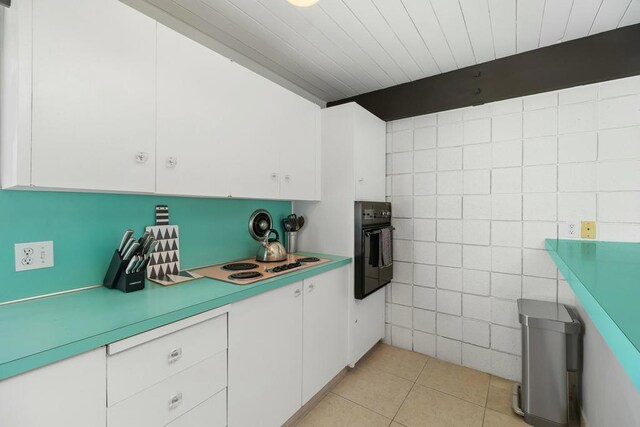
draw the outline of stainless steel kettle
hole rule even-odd
[[[277,262],[286,260],[287,256],[287,253],[284,247],[279,241],[279,235],[276,229],[270,229],[266,234],[264,238],[261,242],[261,245],[258,250],[256,256],[256,261],[267,262]],[[276,234],[275,239],[270,239],[271,232]]]

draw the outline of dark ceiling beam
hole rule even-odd
[[[640,75],[640,24],[637,24],[503,58],[348,98],[327,103],[328,107],[354,101],[383,120],[388,121],[518,97],[636,75]]]

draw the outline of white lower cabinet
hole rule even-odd
[[[206,312],[118,341],[101,348],[4,380],[0,382],[0,427],[74,427],[97,426],[118,427],[208,427],[281,426],[347,365],[347,305],[349,269],[345,266],[217,309]]]
[[[107,427],[152,427],[163,426],[175,421],[179,426],[181,417],[194,418],[209,418],[224,421],[222,425],[226,425],[226,405],[212,404],[208,401],[226,390],[227,382],[227,315],[224,308],[207,312],[110,344],[107,348]]]
[[[67,427],[104,426],[106,415],[106,368],[104,348],[100,348],[5,380],[0,382],[0,427]]]
[[[111,406],[143,390],[149,386],[180,372],[210,357],[222,352],[226,354],[227,342],[227,315],[221,315],[175,331],[165,330],[166,335],[122,351],[117,347],[132,339],[143,340],[145,333],[107,346],[109,356],[107,360],[108,373],[108,405]],[[179,328],[183,320],[155,330],[166,328]],[[132,366],[137,366],[144,362],[144,369],[132,370]],[[209,315],[207,313],[198,316]]]
[[[267,292],[232,305],[229,315],[229,384],[228,393],[229,427],[251,426],[280,426],[301,407],[302,354],[302,281]]]
[[[303,367],[302,404],[306,403],[347,365],[347,329],[348,323],[347,312],[349,268],[343,267],[304,280],[303,341]]]
[[[229,427],[258,426],[280,426],[347,365],[347,323],[348,267],[342,267],[234,304],[229,314],[229,376],[228,403]]]
[[[154,385],[131,397],[108,408],[107,417],[109,427],[154,427],[163,426],[186,413],[219,392],[226,388],[227,360],[226,350],[189,368],[184,371]]]
[[[166,426],[169,427],[223,427],[227,425],[226,411],[227,403],[227,391],[224,389],[191,410]]]

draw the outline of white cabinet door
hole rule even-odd
[[[273,426],[280,426],[301,407],[302,361],[302,281],[233,304],[229,312],[228,417],[229,425],[234,427]]]
[[[263,125],[269,112],[261,110],[261,105],[250,98],[261,94],[251,83],[248,71],[213,51],[186,37],[158,23],[158,87],[157,188],[158,193],[203,196],[223,196],[275,198],[278,194],[277,158],[277,148],[261,142],[269,132]]]
[[[5,380],[0,381],[0,425],[4,427],[39,427],[43,426],[54,427],[106,426],[106,356],[104,348],[100,348]]]
[[[363,201],[385,201],[385,152],[386,136],[385,123],[361,107],[354,105],[354,138],[355,176],[356,182],[355,199]]]
[[[348,275],[349,271],[348,267],[342,267],[304,280],[303,377],[302,404],[304,404],[318,392],[346,366],[348,354],[347,345],[348,328],[347,309],[349,279]]]
[[[319,157],[319,107],[184,36],[162,25],[158,25],[158,163],[157,188],[159,193],[207,196],[228,196],[250,198],[316,198],[316,163]]]
[[[33,49],[32,186],[88,190],[153,192],[155,188],[155,102],[156,24],[154,20],[116,0],[67,0],[63,1],[33,0]]]
[[[318,106],[291,93],[282,93],[281,98],[284,109],[279,112],[278,123],[281,123],[280,135],[280,169],[281,181],[280,192],[281,198],[288,200],[319,200],[320,196],[319,186],[320,182],[320,111]]]

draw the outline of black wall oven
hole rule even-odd
[[[372,202],[360,201],[355,203],[355,250],[354,254],[355,272],[355,299],[363,299],[383,287],[391,281],[393,277],[392,245],[393,239],[393,228],[391,224],[391,203],[383,202]]]

